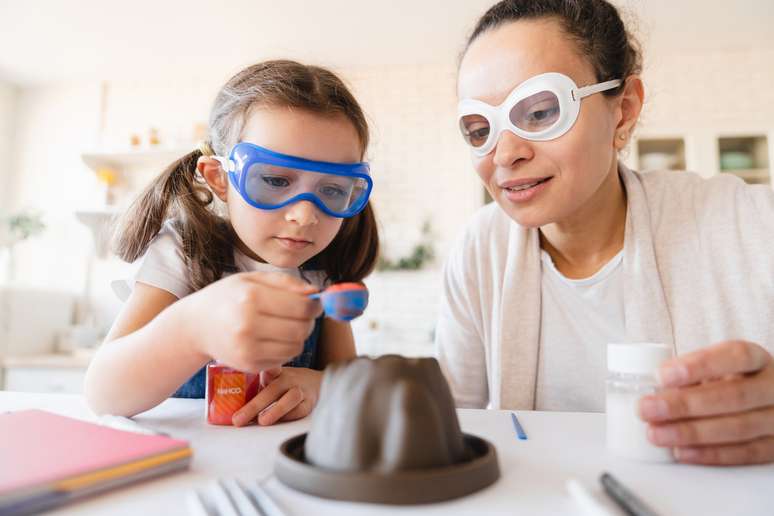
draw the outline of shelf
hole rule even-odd
[[[155,177],[177,160],[191,152],[195,148],[192,144],[187,146],[163,146],[139,148],[107,149],[94,150],[81,153],[81,160],[95,173],[100,193],[96,205],[125,205]],[[107,238],[97,238],[96,229],[104,228],[109,217],[115,213],[108,209],[76,213],[80,221],[92,228],[98,243],[100,257],[105,250]]]
[[[76,218],[90,229],[95,243],[95,248],[97,256],[104,259],[108,254],[109,243],[110,239],[109,228],[111,223],[120,213],[117,209],[106,208],[105,209],[85,210],[80,210],[75,212]]]
[[[648,170],[686,170],[685,145],[683,138],[642,138],[637,140],[638,169],[643,171]]]
[[[719,137],[717,143],[720,172],[734,174],[751,184],[766,184],[770,183],[768,147],[767,137],[763,135],[752,135],[748,136],[733,136]]]
[[[111,151],[95,151],[82,153],[81,158],[87,166],[95,171],[105,167],[121,170],[129,168],[156,166],[165,166],[193,151],[193,144],[189,147],[165,147],[138,149],[127,149]]]
[[[738,170],[722,170],[721,173],[731,174],[739,177],[750,184],[767,184],[771,182],[769,171],[766,169],[742,169]]]

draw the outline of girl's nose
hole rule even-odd
[[[294,222],[301,226],[307,226],[317,224],[319,220],[318,216],[319,212],[318,208],[310,201],[302,200],[289,205],[285,213],[285,220],[289,222]]]

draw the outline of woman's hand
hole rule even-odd
[[[641,418],[649,423],[648,437],[655,445],[673,448],[674,455],[679,462],[699,464],[728,465],[774,462],[774,362],[770,353],[757,344],[741,341],[729,341],[669,360],[659,369],[662,391],[642,398],[639,407]]]
[[[232,421],[235,426],[244,426],[257,418],[258,425],[271,425],[279,421],[290,421],[302,418],[308,415],[316,405],[323,373],[315,370],[304,368],[283,367],[279,370],[274,370],[265,375],[262,372],[261,379],[262,388],[257,395],[238,411],[234,415]],[[265,379],[268,383],[264,386]]]
[[[255,272],[235,274],[218,281],[172,305],[183,311],[184,331],[197,351],[238,370],[254,373],[280,366],[302,352],[304,342],[313,330],[316,317],[322,313],[321,302],[307,298],[310,293],[316,292],[316,288],[296,278],[283,274]]]

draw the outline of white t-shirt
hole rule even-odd
[[[193,292],[188,277],[188,273],[182,253],[182,238],[171,222],[167,220],[157,236],[151,241],[145,254],[132,265],[132,273],[126,278],[112,281],[111,286],[118,297],[124,302],[131,293],[134,283],[138,281],[164,290],[174,295],[179,299]],[[235,264],[238,272],[249,272],[256,271],[284,273],[304,279],[319,288],[325,287],[325,275],[323,271],[301,271],[296,268],[281,268],[254,260],[235,248],[234,254]]]
[[[549,254],[541,250],[542,271],[541,280],[541,320],[536,395],[536,410],[605,412],[606,343],[626,341],[622,268],[623,250],[592,276],[576,280],[566,278],[555,266]]]

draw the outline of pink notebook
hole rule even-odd
[[[156,471],[163,472],[188,466],[191,452],[187,442],[160,435],[141,434],[119,430],[39,410],[26,410],[0,414],[0,502],[13,500],[15,504],[30,496],[48,492],[67,492],[70,499],[79,489],[90,493],[99,491],[100,485],[112,486],[150,476]]]

